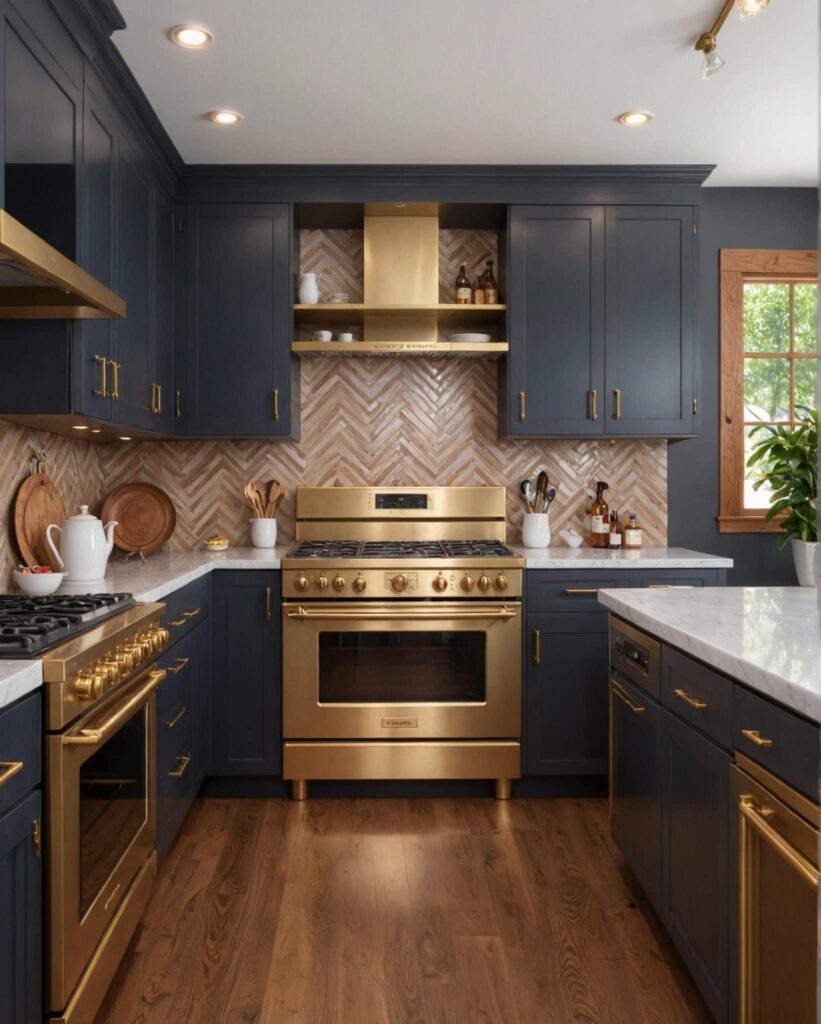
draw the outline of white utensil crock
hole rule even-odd
[[[317,304],[319,300],[319,291],[316,273],[306,273],[301,276],[298,291],[299,300],[301,304]]]
[[[276,544],[277,534],[277,522],[275,518],[255,518],[250,520],[252,545],[257,548],[274,548]]]
[[[550,536],[549,513],[525,513],[522,530],[522,542],[524,546],[531,548],[545,548],[549,546]]]
[[[809,542],[793,539],[791,544],[798,581],[800,586],[809,587],[817,587],[819,582],[817,578],[815,565],[819,546],[819,542]],[[818,570],[821,571],[821,565]]]

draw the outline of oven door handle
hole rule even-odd
[[[166,677],[166,670],[159,669],[150,671],[146,681],[130,698],[120,705],[116,711],[96,728],[92,729],[81,729],[76,735],[68,734],[62,737],[62,744],[66,746],[100,745],[108,739],[124,721],[132,715],[136,710]]]
[[[449,610],[389,611],[373,611],[365,609],[354,611],[314,610],[300,606],[286,611],[287,618],[298,620],[342,621],[434,621],[475,620],[501,620],[506,621],[517,617],[519,611],[507,607],[491,610],[483,610],[473,609],[461,611]]]

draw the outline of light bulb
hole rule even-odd
[[[650,111],[629,111],[621,114],[617,117],[617,121],[623,125],[629,127],[637,127],[646,125],[655,117]]]
[[[706,79],[717,73],[724,67],[726,62],[721,57],[716,49],[705,51],[704,58],[704,62],[702,72],[702,78]]]
[[[739,11],[742,21],[754,17],[768,6],[770,0],[736,0],[736,5]]]
[[[210,111],[207,116],[213,123],[224,126],[238,124],[242,119],[242,115],[236,111],[224,110]]]
[[[196,49],[204,48],[213,42],[213,35],[206,30],[199,27],[182,25],[171,29],[169,34],[172,41],[178,45],[185,48]]]

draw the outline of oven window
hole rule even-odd
[[[370,632],[322,632],[319,637],[319,703],[372,703],[385,704],[459,702],[485,702],[486,633],[482,631]]]
[[[146,742],[147,712],[137,713],[84,763],[80,771],[80,914],[84,916],[124,853],[147,819],[146,780]]]

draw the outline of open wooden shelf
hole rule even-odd
[[[291,347],[293,353],[301,357],[323,355],[343,357],[408,356],[443,357],[461,358],[466,357],[495,359],[507,353],[509,349],[508,342],[493,342],[478,344],[467,344],[451,342],[399,341],[336,342],[294,341]]]
[[[464,324],[497,323],[506,311],[506,305],[477,305],[447,304],[423,305],[376,305],[360,303],[323,303],[310,305],[297,303],[293,308],[297,322],[302,323],[343,325],[361,321],[366,316],[394,317],[435,316],[440,324]]]

